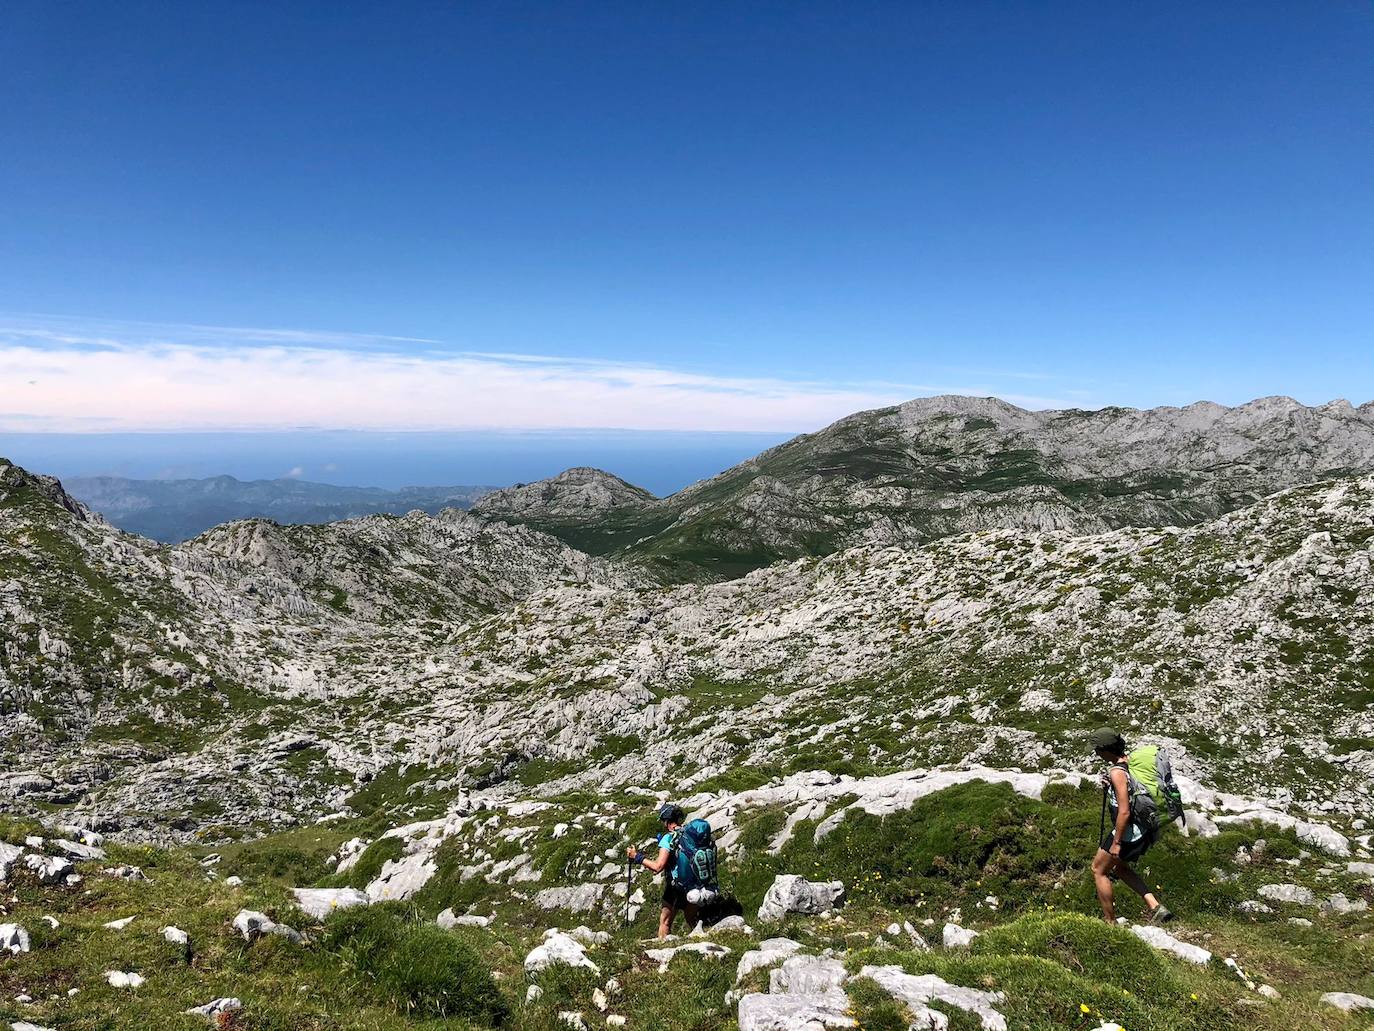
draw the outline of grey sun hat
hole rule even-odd
[[[1089,736],[1089,742],[1095,751],[1106,751],[1118,754],[1124,754],[1126,750],[1125,741],[1121,734],[1115,730],[1107,727],[1101,727],[1091,732]]]

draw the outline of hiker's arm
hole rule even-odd
[[[1119,768],[1114,768],[1110,773],[1111,784],[1116,796],[1116,813],[1114,830],[1110,853],[1115,856],[1120,854],[1121,844],[1124,838],[1130,819],[1130,809],[1128,793],[1128,782],[1126,772]]]
[[[660,847],[657,856],[652,859],[642,858],[642,853],[638,850],[633,848],[627,849],[627,856],[631,859],[638,862],[646,869],[654,873],[660,872],[669,864],[670,850]]]
[[[670,851],[660,847],[657,856],[653,859],[645,859],[642,864],[647,870],[656,873],[660,872],[665,869],[668,864],[670,855]]]

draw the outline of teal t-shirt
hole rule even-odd
[[[676,836],[674,832],[665,832],[658,839],[659,848],[671,851],[675,846],[675,838]],[[670,861],[663,871],[664,880],[665,884],[671,884],[674,879],[674,869],[675,863]]]

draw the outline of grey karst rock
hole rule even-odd
[[[836,959],[828,957],[801,955],[795,955],[785,959],[781,964],[770,971],[769,994],[811,994],[828,992],[842,987],[848,976],[844,964]]]
[[[148,879],[140,867],[124,865],[102,869],[105,875],[119,879],[135,881],[144,881]]]
[[[106,982],[112,987],[133,990],[142,986],[146,980],[142,975],[136,972],[130,972],[115,970],[105,971]]]
[[[272,920],[264,913],[244,909],[240,911],[231,922],[231,926],[241,934],[245,941],[252,941],[263,935],[274,935],[284,937],[293,942],[299,943],[304,939],[295,929]]]
[[[30,937],[26,929],[17,923],[0,923],[0,951],[15,954],[30,951]]]
[[[561,1023],[577,1031],[590,1031],[590,1027],[587,1023],[581,1011],[560,1011],[558,1015],[560,1023]]]
[[[535,904],[545,910],[563,909],[578,913],[590,912],[596,908],[601,902],[606,890],[606,885],[592,882],[574,886],[550,888],[537,892],[534,898]]]
[[[698,941],[680,945],[646,949],[645,956],[650,960],[658,963],[660,972],[666,972],[673,958],[680,954],[696,955],[706,959],[720,960],[732,952],[729,948],[718,943]]]
[[[1374,879],[1374,863],[1368,862],[1351,862],[1347,864],[1347,872],[1369,877]]]
[[[869,966],[862,968],[855,978],[872,980],[891,995],[906,1005],[913,1017],[912,1028],[946,1028],[949,1020],[943,1013],[930,1009],[929,1003],[939,1003],[944,1007],[957,1008],[977,1017],[984,1031],[1008,1031],[1008,1020],[995,1008],[1006,1001],[1005,993],[974,989],[952,984],[935,975],[913,975],[896,966]]]
[[[50,844],[52,848],[62,852],[75,861],[95,860],[107,858],[105,851],[99,847],[62,839],[53,839]]]
[[[118,930],[122,930],[129,926],[136,918],[134,915],[128,917],[120,918],[106,922],[102,926],[107,929]]]
[[[585,945],[596,946],[603,946],[609,944],[612,937],[609,932],[595,930],[584,925],[580,925],[566,932],[567,934]]]
[[[23,852],[21,847],[0,841],[0,883],[7,881],[13,869]]]
[[[555,965],[561,965],[590,970],[594,973],[599,973],[599,967],[588,957],[582,943],[555,928],[545,932],[544,940],[527,954],[524,965],[527,974],[536,973]]]
[[[373,899],[367,893],[355,888],[293,888],[292,893],[300,909],[316,920],[324,920],[333,912],[337,910],[369,905]]]
[[[421,849],[398,860],[389,860],[383,864],[380,875],[366,886],[366,894],[374,901],[405,901],[421,890],[437,870],[432,853]]]
[[[184,949],[189,949],[190,943],[189,935],[186,931],[171,925],[162,927],[161,932],[163,939],[170,944],[180,947]]]
[[[857,1023],[848,1013],[850,1005],[848,996],[840,989],[807,995],[797,994],[784,994],[778,995],[757,993],[745,994],[739,1001],[737,1017],[740,1031],[825,1031],[837,1028],[855,1028]]]
[[[1374,998],[1358,994],[1345,992],[1326,992],[1320,998],[1320,1003],[1348,1012],[1352,1012],[1364,1010],[1374,1010]]]
[[[842,902],[845,892],[844,886],[840,881],[812,882],[799,875],[785,874],[776,877],[766,894],[758,912],[758,920],[762,923],[778,923],[789,913],[812,915],[829,913]]]
[[[1273,908],[1257,900],[1245,900],[1238,904],[1237,908],[1240,912],[1252,914],[1269,914],[1274,912]]]
[[[1367,911],[1369,907],[1368,902],[1360,897],[1352,900],[1342,893],[1336,893],[1321,903],[1320,907],[1323,912],[1338,915]]]
[[[183,1012],[189,1015],[201,1016],[214,1025],[219,1026],[223,1023],[221,1019],[224,1015],[243,1009],[243,1005],[240,999],[233,997],[222,997],[213,1000],[205,1004],[187,1009]]]
[[[749,927],[742,916],[736,915],[729,915],[708,926],[701,922],[690,932],[692,936],[702,936],[719,933],[740,933],[748,935],[753,934],[753,929]]]
[[[758,949],[748,951],[742,956],[737,968],[736,984],[755,970],[765,968],[781,962],[800,951],[802,947],[800,943],[791,939],[779,937],[762,940]]]
[[[10,1023],[9,1028],[13,1031],[54,1031],[54,1029],[44,1026],[37,1025],[23,1020]]]
[[[1180,940],[1158,926],[1134,925],[1130,927],[1130,932],[1156,949],[1172,954],[1178,958],[1197,965],[1205,965],[1210,962],[1212,955],[1210,951]]]
[[[959,948],[967,948],[975,938],[979,936],[979,932],[964,928],[952,922],[946,922],[942,929],[942,944],[946,949]]]
[[[1261,886],[1258,890],[1258,894],[1268,901],[1294,904],[1305,906],[1318,906],[1318,900],[1315,894],[1308,888],[1299,885],[1283,883],[1285,884],[1268,884]]]
[[[58,857],[47,857],[31,853],[23,856],[23,862],[34,874],[40,883],[48,885],[64,882],[73,872],[73,865],[69,860]]]

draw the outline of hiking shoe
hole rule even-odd
[[[1165,905],[1159,904],[1151,913],[1148,920],[1149,924],[1154,925],[1166,923],[1174,919],[1174,915]]]

